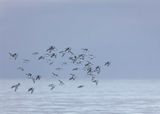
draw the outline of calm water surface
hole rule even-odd
[[[21,80],[0,80],[0,114],[160,114],[160,80],[108,80],[104,82],[100,82],[99,86],[95,86],[92,84],[86,84],[84,88],[78,89],[76,88],[77,84],[68,82],[63,86],[58,86],[54,91],[50,91],[48,87],[49,82],[45,81],[38,82],[38,84],[34,85],[36,91],[32,95],[27,92],[27,88],[33,85],[32,83],[26,82],[21,86],[17,92],[15,92],[9,88],[11,85],[20,81]]]

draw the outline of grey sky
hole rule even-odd
[[[60,48],[70,46],[78,50],[83,47],[89,48],[97,56],[97,60],[101,63],[106,60],[112,60],[112,66],[100,75],[103,77],[112,78],[160,78],[160,20],[160,4],[159,0],[136,0],[132,1],[126,0],[112,0],[104,1],[106,0],[94,1],[76,1],[55,0],[51,2],[50,0],[38,2],[38,1],[17,1],[6,0],[8,1],[0,0],[0,50],[1,54],[0,59],[0,77],[20,77],[17,72],[11,64],[8,55],[8,51],[19,52],[22,56],[37,50],[39,51],[45,49],[52,44]]]

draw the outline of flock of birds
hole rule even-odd
[[[40,54],[39,52],[33,52],[32,55],[36,57],[36,60],[39,61],[46,60],[46,63],[51,66],[55,64],[54,63],[58,58],[62,58],[66,57],[67,59],[67,61],[65,62],[61,62],[62,66],[67,66],[65,65],[71,64],[74,66],[71,70],[71,72],[69,75],[68,80],[71,81],[75,81],[77,78],[75,71],[84,71],[88,77],[89,76],[91,78],[91,82],[96,83],[94,84],[98,85],[98,81],[96,78],[97,75],[100,74],[102,67],[108,67],[112,64],[111,63],[110,61],[103,62],[105,63],[102,65],[95,65],[93,61],[95,58],[95,56],[91,54],[90,53],[89,49],[85,48],[81,49],[81,53],[80,54],[76,54],[73,52],[71,47],[68,47],[60,51],[54,46],[51,46],[47,49],[46,49],[44,54]],[[55,73],[55,71],[58,71],[63,70],[63,67],[56,67],[54,72],[51,73],[51,77],[54,78],[52,77],[56,78],[60,86],[64,85],[65,83],[65,82],[61,80],[58,73]],[[34,85],[37,81],[41,80],[42,76],[40,75],[33,75],[33,74],[29,72],[30,73],[25,73],[26,78],[32,81]],[[17,83],[10,87],[16,92],[17,91],[21,84],[22,83]],[[9,53],[11,59],[16,60],[19,58],[17,53]],[[49,89],[52,90],[56,87],[56,84],[52,83],[48,85]],[[27,89],[28,92],[32,94],[34,91],[34,87],[31,87]],[[18,67],[17,70],[19,70],[23,72],[25,71],[25,68],[23,67]],[[30,59],[23,59],[23,63],[27,63],[31,61]],[[83,85],[78,85],[77,88],[82,88],[85,86]]]

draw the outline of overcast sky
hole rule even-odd
[[[21,55],[26,55],[35,51],[45,50],[49,45],[54,45],[60,48],[70,46],[78,50],[84,47],[89,48],[97,57],[97,62],[103,63],[106,59],[112,61],[112,66],[101,74],[101,77],[112,78],[160,78],[160,0],[107,0],[99,0],[95,1],[89,0],[81,0],[77,1],[69,0],[42,0],[38,2],[38,0],[31,1],[25,0],[17,1],[19,0],[0,0],[0,74],[0,78],[21,77],[21,74],[18,73],[8,55],[8,52],[17,52]],[[43,66],[36,66],[43,70]],[[46,68],[44,72],[48,72]]]

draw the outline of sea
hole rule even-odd
[[[8,79],[0,79],[0,114],[160,114],[160,80],[148,80],[150,79],[144,80],[135,80],[130,79],[130,80],[125,79],[113,80],[100,80],[98,86],[94,84],[88,82],[82,81],[65,82],[65,85],[57,85],[56,88],[51,91],[47,84],[53,83],[46,80],[40,81],[33,84],[29,81],[25,81],[17,79],[18,80]],[[21,84],[16,93],[11,88],[11,86],[19,82],[22,83]],[[34,92],[35,93],[31,94],[27,91],[29,87],[35,87]],[[85,86],[82,88],[77,88],[77,86],[82,84]]]

